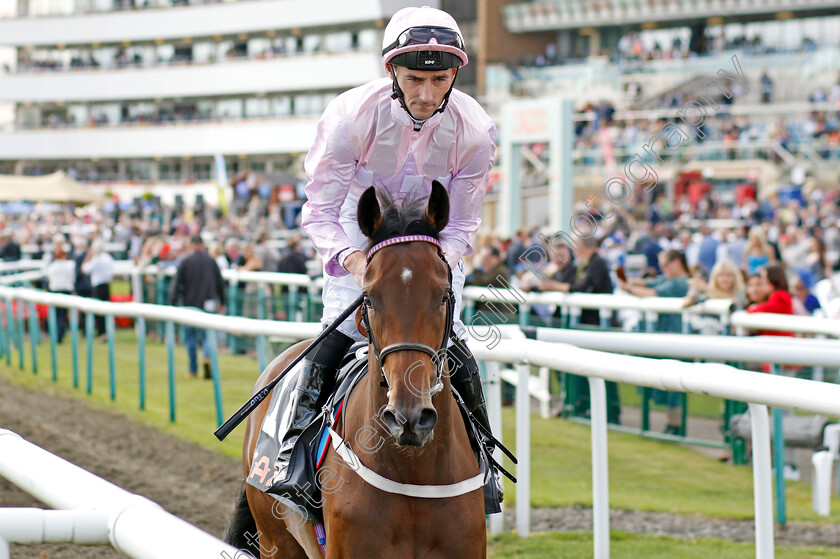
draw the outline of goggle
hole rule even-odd
[[[411,45],[428,45],[433,37],[439,45],[454,47],[464,51],[464,43],[459,33],[449,28],[439,27],[414,27],[406,30],[401,33],[395,41],[382,50],[383,55],[396,48],[400,48]]]

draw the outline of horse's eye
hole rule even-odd
[[[441,301],[441,306],[445,306],[449,301],[450,300],[450,296],[448,292],[444,294]]]
[[[364,306],[369,309],[372,308],[372,302],[369,296],[370,295],[364,294],[363,301]]]

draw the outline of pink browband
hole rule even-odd
[[[442,246],[440,241],[430,236],[422,235],[409,235],[388,239],[375,245],[367,252],[366,257],[367,262],[369,262],[375,253],[385,247],[401,243],[420,241],[430,243],[438,247],[439,251],[442,251]]]

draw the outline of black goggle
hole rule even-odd
[[[414,27],[406,30],[401,33],[395,41],[383,49],[382,54],[384,55],[388,52],[396,48],[400,48],[411,45],[428,45],[433,37],[439,45],[454,47],[464,51],[464,43],[459,33],[451,29],[442,27]]]

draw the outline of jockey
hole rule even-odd
[[[388,76],[341,94],[327,106],[317,128],[317,135],[305,161],[307,201],[302,208],[302,225],[324,262],[323,325],[328,325],[361,294],[366,262],[364,252],[368,241],[358,227],[356,214],[359,197],[371,185],[388,191],[396,201],[408,196],[428,197],[433,179],[445,185],[450,197],[450,219],[440,235],[445,255],[452,270],[453,288],[456,296],[454,338],[449,348],[458,367],[451,376],[452,384],[477,419],[490,431],[477,364],[465,344],[466,330],[459,318],[464,277],[462,257],[472,250],[495,151],[495,125],[476,100],[452,87],[459,68],[469,63],[459,26],[448,13],[428,7],[409,7],[396,12],[385,29],[382,54]],[[352,315],[305,358],[299,379],[292,427],[281,442],[280,469],[296,438],[318,412],[316,403],[322,387],[331,385],[341,361],[353,342],[363,340]]]

